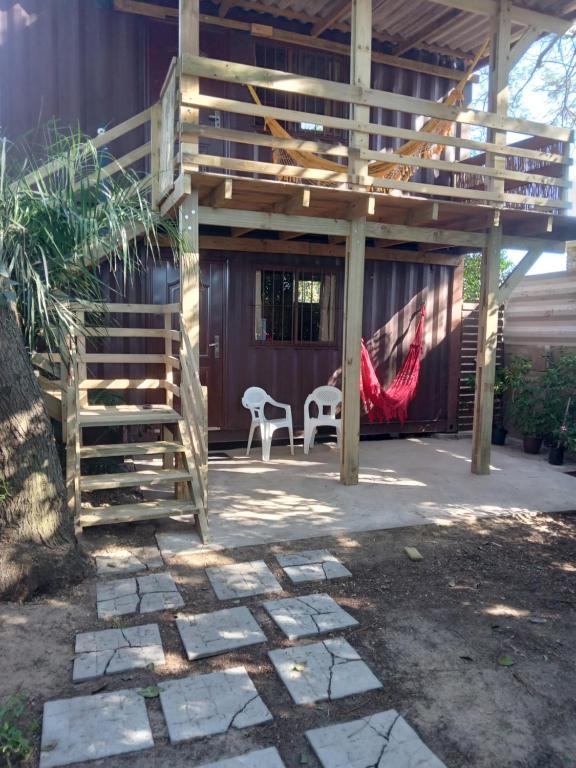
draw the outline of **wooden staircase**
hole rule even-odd
[[[207,509],[207,420],[206,401],[188,336],[184,331],[178,305],[137,305],[113,303],[107,306],[90,304],[77,305],[82,326],[70,343],[70,362],[66,365],[54,354],[49,363],[59,363],[67,376],[62,386],[64,397],[68,498],[79,529],[90,526],[169,517],[193,515],[202,541],[208,540]],[[86,493],[119,490],[120,503],[101,504],[86,500]],[[146,347],[156,349],[137,354],[125,351],[125,339],[144,339]],[[142,488],[146,495],[142,501],[123,503],[121,489]],[[137,378],[121,378],[132,363],[145,372]],[[134,314],[140,316],[139,325],[162,327],[134,327],[125,321]],[[111,396],[122,401],[116,404],[100,404]],[[92,374],[97,365],[104,374],[100,378]],[[115,459],[119,459],[114,471],[105,471]],[[147,403],[150,391],[154,391],[153,400],[162,402]],[[91,325],[89,318],[98,318],[99,325]]]

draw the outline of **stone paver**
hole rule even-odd
[[[317,643],[270,651],[269,656],[277,672],[287,688],[296,704],[306,704],[324,700],[332,700],[382,687],[381,683],[374,675],[352,646],[345,639],[337,638]]]
[[[206,572],[212,586],[218,598],[222,600],[227,599],[240,598],[273,592],[283,592],[282,588],[264,561],[253,561],[217,567],[206,568]]]
[[[97,584],[97,610],[99,619],[107,619],[131,613],[145,613],[168,609],[180,608],[184,606],[184,602],[170,574],[166,573],[158,573],[133,578],[103,581]]]
[[[288,638],[292,640],[321,634],[358,625],[358,621],[349,614],[342,608],[327,594],[315,594],[306,596],[265,602],[263,606],[275,622]]]
[[[183,558],[195,555],[203,551],[219,549],[223,547],[212,544],[206,545],[202,543],[197,533],[192,532],[160,532],[156,533],[156,539],[163,558],[167,561],[173,558]]]
[[[264,703],[244,667],[240,666],[220,671],[160,683],[160,699],[171,742],[176,743],[184,740],[200,738],[225,732],[232,728],[243,728],[273,720],[272,715]]]
[[[143,546],[141,547],[135,547],[129,550],[125,549],[116,550],[108,554],[95,556],[98,576],[115,575],[127,575],[144,571],[159,569],[164,567],[164,562],[157,548],[153,546]]]
[[[294,584],[310,581],[324,581],[335,578],[350,577],[351,573],[336,557],[327,550],[309,550],[287,555],[277,555],[276,560]]]
[[[51,768],[147,749],[154,745],[144,699],[134,690],[122,690],[114,692],[47,702],[44,706],[40,760],[40,768]]]
[[[444,764],[432,753],[406,721],[394,709],[342,724],[307,731],[306,735],[323,768],[447,768]]]
[[[248,753],[243,755],[218,761],[200,766],[200,768],[285,768],[285,765],[280,756],[276,748],[268,748]]]
[[[266,642],[266,637],[247,607],[235,607],[204,614],[178,616],[176,623],[189,660],[193,660],[220,654],[230,650],[260,643]]]
[[[149,665],[160,665],[165,663],[165,659],[158,627],[155,623],[121,629],[109,629],[93,632],[80,633],[76,635],[75,650],[76,654],[73,670],[73,681],[78,682],[133,669],[143,668]]]

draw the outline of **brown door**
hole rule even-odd
[[[200,364],[200,377],[202,385],[208,386],[208,427],[214,429],[219,429],[224,425],[223,394],[224,333],[224,298],[226,265],[222,262],[202,262],[200,266],[200,337],[199,342]],[[168,280],[168,302],[179,302],[180,298],[179,273],[176,267],[174,271],[174,280]]]
[[[223,262],[202,262],[200,266],[200,340],[199,344],[200,360],[200,376],[202,384],[208,387],[208,423],[210,428],[221,428],[224,422],[223,374],[224,352],[224,310],[225,266]]]

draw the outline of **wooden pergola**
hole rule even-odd
[[[538,229],[511,237],[503,232],[505,186],[506,130],[522,129],[521,121],[514,122],[508,115],[508,82],[511,68],[535,39],[545,32],[563,33],[571,26],[569,21],[512,4],[509,0],[433,0],[451,10],[470,12],[488,18],[492,27],[490,47],[489,113],[483,113],[488,130],[487,168],[496,171],[489,176],[488,192],[492,201],[489,225],[479,234],[449,225],[432,228],[421,225],[438,219],[438,209],[435,201],[420,205],[408,224],[387,224],[370,221],[371,197],[368,176],[370,125],[372,42],[372,0],[333,3],[333,12],[314,26],[312,39],[350,14],[350,142],[348,156],[348,178],[353,180],[351,194],[359,194],[348,218],[328,218],[309,211],[301,195],[291,197],[283,208],[242,210],[226,204],[226,222],[244,232],[261,229],[338,236],[345,240],[345,283],[342,376],[343,384],[341,482],[348,485],[358,484],[360,407],[359,390],[362,309],[367,236],[423,244],[436,242],[457,246],[469,245],[482,252],[482,271],[472,459],[472,473],[489,474],[496,357],[498,308],[543,252],[564,249],[561,234],[554,242],[548,237],[538,237]],[[181,260],[181,296],[183,317],[193,350],[198,356],[200,225],[219,223],[219,205],[232,198],[232,180],[221,181],[209,191],[208,204],[200,202],[199,188],[206,201],[206,184],[198,166],[198,132],[187,135],[183,168],[188,179],[171,198],[170,205],[178,201],[181,230],[187,245]],[[250,68],[227,62],[201,62],[199,33],[201,20],[199,0],[179,0],[179,54],[181,61],[182,120],[193,126],[199,122],[199,78],[204,74],[250,83]],[[526,249],[526,255],[503,284],[499,285],[499,261],[503,246]],[[395,95],[393,108],[413,111],[412,98]],[[345,86],[325,83],[325,98],[330,98],[332,89],[339,99]],[[569,160],[567,153],[564,159],[564,188],[567,196]],[[233,3],[221,2],[219,17],[223,19]],[[513,25],[523,24],[523,34],[512,34]],[[566,147],[570,147],[571,137],[567,131]],[[467,114],[463,122],[475,122]],[[548,222],[551,216],[540,216]]]

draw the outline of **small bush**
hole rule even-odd
[[[31,726],[26,717],[26,698],[20,694],[9,697],[0,707],[0,765],[5,765],[11,768],[20,764],[30,756],[31,751],[30,737],[26,734],[31,730]]]

